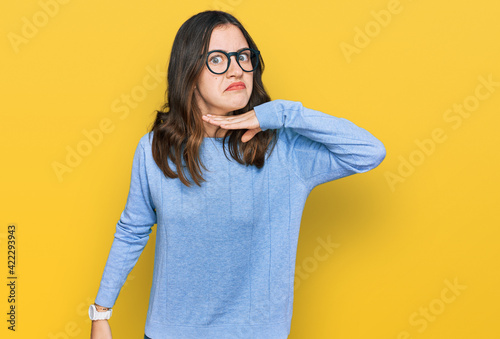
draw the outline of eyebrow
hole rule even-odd
[[[225,51],[223,52],[229,53],[229,51],[223,49],[217,48],[213,49],[208,51],[210,52],[213,51],[218,50]],[[245,49],[251,48],[249,47],[244,47],[239,49],[235,52],[239,52]]]

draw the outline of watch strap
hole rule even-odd
[[[91,320],[106,320],[110,318],[112,314],[112,310],[113,309],[100,306],[96,306],[95,304],[92,304],[89,309],[89,316]],[[99,311],[99,309],[103,310],[105,311]]]

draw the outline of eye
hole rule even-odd
[[[221,56],[219,55],[215,55],[217,56],[212,56],[209,60],[209,62],[215,65],[220,64],[223,60]]]
[[[226,58],[223,54],[219,53],[212,53],[209,58],[209,62],[214,65],[218,65],[222,63],[226,60]]]
[[[239,60],[244,62],[249,61],[250,57],[250,53],[249,51],[246,51],[242,52],[239,56]]]

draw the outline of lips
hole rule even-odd
[[[229,85],[226,89],[226,91],[235,90],[241,90],[246,88],[246,86],[243,82],[239,81],[241,82],[235,82]]]

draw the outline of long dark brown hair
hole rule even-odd
[[[166,101],[158,112],[150,130],[153,134],[152,151],[154,160],[167,178],[180,178],[181,182],[190,188],[191,184],[186,178],[182,167],[186,167],[194,181],[198,186],[205,180],[202,176],[200,166],[207,170],[201,161],[199,155],[199,149],[203,141],[205,131],[200,109],[197,105],[194,93],[196,83],[205,66],[205,57],[208,50],[212,32],[216,27],[227,24],[231,24],[239,28],[244,36],[250,48],[258,50],[257,46],[243,26],[234,16],[222,11],[206,11],[194,15],[181,26],[174,40],[170,57],[167,75]],[[258,168],[263,167],[268,148],[272,145],[271,153],[276,143],[277,137],[276,130],[271,129],[260,131],[248,142],[242,143],[241,138],[247,129],[227,130],[222,140],[225,155],[227,156],[225,149],[226,139],[231,156],[239,163],[247,165],[254,165]],[[245,107],[228,113],[228,115],[244,114],[256,106],[271,100],[262,83],[262,74],[264,70],[264,63],[261,55],[258,67],[254,72],[253,79],[253,88],[249,101]],[[173,172],[168,163],[169,157],[176,166],[177,173]],[[217,127],[216,136],[218,131],[222,127]]]

